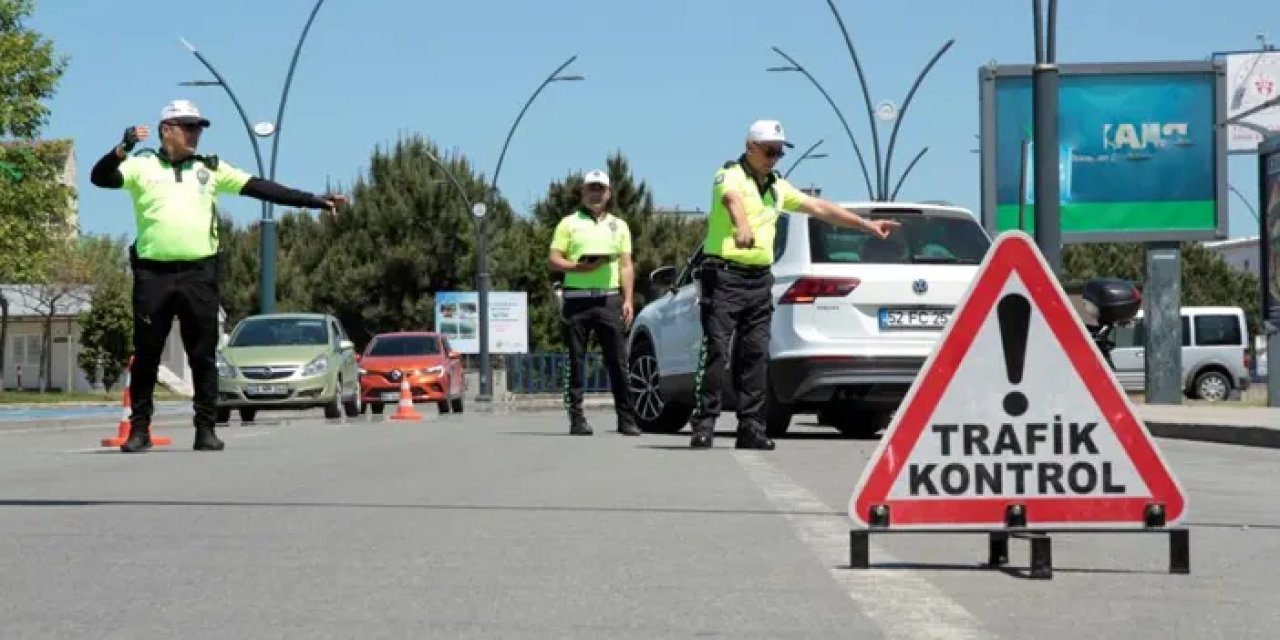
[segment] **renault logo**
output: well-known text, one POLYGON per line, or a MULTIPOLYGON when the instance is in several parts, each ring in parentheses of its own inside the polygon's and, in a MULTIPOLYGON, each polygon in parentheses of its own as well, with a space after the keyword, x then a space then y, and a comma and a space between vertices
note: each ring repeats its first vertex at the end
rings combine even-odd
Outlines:
POLYGON ((922 279, 918 279, 913 282, 912 289, 917 294, 925 294, 928 290, 928 284, 926 280, 922 279))

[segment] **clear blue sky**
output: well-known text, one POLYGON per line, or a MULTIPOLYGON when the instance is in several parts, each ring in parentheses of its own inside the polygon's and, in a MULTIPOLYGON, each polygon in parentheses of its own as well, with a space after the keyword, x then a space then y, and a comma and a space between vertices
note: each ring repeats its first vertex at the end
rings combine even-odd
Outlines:
MULTIPOLYGON (((807 66, 835 97, 869 155, 871 142, 861 94, 840 33, 824 0, 652 0, 626 3, 579 0, 431 2, 420 0, 328 0, 312 30, 295 77, 282 132, 277 179, 291 186, 320 191, 329 177, 346 185, 366 170, 369 152, 413 131, 466 154, 486 175, 491 174, 508 128, 520 107, 542 78, 571 54, 580 56, 567 72, 586 75, 585 82, 552 84, 534 104, 516 133, 500 175, 500 190, 522 213, 565 173, 601 166, 609 152, 621 149, 652 188, 659 205, 707 209, 711 176, 720 163, 739 154, 746 128, 753 118, 781 118, 800 151, 821 137, 828 158, 807 161, 792 176, 794 183, 821 185, 826 196, 854 200, 866 196, 854 154, 830 108, 800 74, 765 73, 766 67, 785 63, 769 49, 776 44, 807 66)), ((223 0, 206 4, 151 0, 58 0, 39 3, 33 23, 71 57, 45 135, 74 139, 80 164, 81 221, 84 232, 133 235, 131 208, 124 194, 97 189, 88 183, 88 168, 134 123, 154 124, 167 100, 190 97, 214 123, 201 147, 253 171, 253 152, 233 106, 221 89, 178 87, 177 82, 209 76, 179 41, 180 35, 196 45, 225 75, 254 121, 273 119, 290 54, 313 0, 223 0)), ((925 144, 931 149, 909 179, 899 199, 946 199, 978 211, 977 68, 991 60, 1013 65, 1033 60, 1031 3, 1024 0, 927 0, 876 2, 838 1, 868 76, 873 104, 887 98, 900 104, 916 72, 948 37, 957 41, 927 79, 900 129, 894 174, 925 144)), ((1280 41, 1280 2, 1260 0, 1064 0, 1059 8, 1059 62, 1202 60, 1215 51, 1256 48, 1259 30, 1280 41)), ((1257 169, 1244 157, 1230 161, 1230 179, 1253 200, 1257 169)), ((221 203, 242 225, 260 214, 256 201, 230 197, 221 203)), ((1249 212, 1232 197, 1231 236, 1257 234, 1249 212)))

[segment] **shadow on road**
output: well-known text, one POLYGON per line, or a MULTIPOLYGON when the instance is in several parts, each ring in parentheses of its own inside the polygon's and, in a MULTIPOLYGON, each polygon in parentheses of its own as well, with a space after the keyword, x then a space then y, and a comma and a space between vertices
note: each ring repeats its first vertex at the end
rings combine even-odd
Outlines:
MULTIPOLYGON (((813 440, 862 440, 871 441, 878 440, 879 436, 868 438, 846 436, 836 431, 826 432, 791 432, 773 439, 778 442, 813 440)), ((508 431, 498 432, 502 435, 530 435, 534 436, 569 435, 566 427, 564 431, 508 431)), ((678 438, 686 440, 691 437, 692 433, 686 430, 675 433, 645 433, 640 438, 658 438, 671 439, 678 438)), ((736 431, 732 429, 720 429, 715 432, 715 438, 720 439, 732 439, 736 437, 736 431)), ((656 449, 681 448, 665 446, 649 446, 656 449)), ((617 432, 610 430, 605 431, 597 430, 597 435, 617 432)))
MULTIPOLYGON (((981 563, 965 564, 928 563, 897 562, 893 563, 871 563, 870 570, 971 572, 978 573, 1000 573, 1010 577, 1032 580, 1029 566, 1021 566, 1009 565, 993 567, 981 563)), ((1156 575, 1166 575, 1168 571, 1138 569, 1060 567, 1054 566, 1053 573, 1102 574, 1156 575)), ((866 569, 852 569, 847 564, 835 568, 850 571, 865 571, 866 569)))

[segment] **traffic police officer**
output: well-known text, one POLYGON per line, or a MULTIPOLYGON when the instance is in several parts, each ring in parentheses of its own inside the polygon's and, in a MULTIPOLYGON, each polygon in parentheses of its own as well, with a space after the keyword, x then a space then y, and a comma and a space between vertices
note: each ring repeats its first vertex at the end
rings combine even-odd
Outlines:
POLYGON ((625 347, 623 328, 633 320, 634 267, 632 260, 632 241, 628 223, 609 212, 607 207, 611 193, 609 176, 602 171, 592 170, 584 176, 580 206, 572 213, 561 219, 554 231, 549 254, 549 268, 564 273, 561 308, 565 338, 570 358, 564 370, 564 399, 570 422, 570 434, 589 435, 593 433, 583 414, 582 363, 590 333, 594 333, 600 344, 614 400, 619 432, 626 435, 640 435, 627 385, 625 347))
POLYGON ((763 419, 767 380, 766 370, 773 304, 772 296, 775 224, 781 211, 802 211, 834 225, 864 229, 882 239, 897 225, 896 221, 869 221, 827 200, 801 193, 773 169, 789 146, 781 124, 775 120, 759 120, 749 126, 744 153, 736 160, 728 162, 715 174, 712 202, 699 277, 701 290, 700 311, 703 334, 696 378, 696 401, 691 448, 711 448, 715 424, 720 412, 725 363, 730 339, 734 338, 734 384, 738 399, 736 448, 772 450, 775 444, 766 436, 763 419))
POLYGON ((225 445, 214 433, 217 386, 216 350, 219 339, 219 246, 216 195, 237 194, 288 206, 333 210, 346 199, 339 195, 323 198, 250 175, 215 156, 195 153, 202 131, 211 124, 189 100, 176 100, 164 107, 159 124, 160 150, 144 149, 131 153, 135 145, 150 136, 147 125, 126 128, 123 140, 96 163, 91 172, 91 183, 102 188, 127 189, 134 205, 138 236, 129 251, 133 273, 134 355, 130 390, 131 402, 130 435, 120 448, 127 453, 150 449, 150 425, 154 409, 152 399, 161 355, 175 315, 179 319, 181 335, 194 380, 194 450, 219 451, 225 445))

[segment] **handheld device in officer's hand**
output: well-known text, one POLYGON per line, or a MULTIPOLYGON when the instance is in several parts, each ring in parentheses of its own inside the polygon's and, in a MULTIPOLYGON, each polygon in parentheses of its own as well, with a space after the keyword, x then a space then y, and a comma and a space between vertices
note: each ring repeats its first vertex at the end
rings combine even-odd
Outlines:
POLYGON ((611 261, 614 257, 610 254, 585 254, 579 257, 579 262, 596 264, 611 261))

